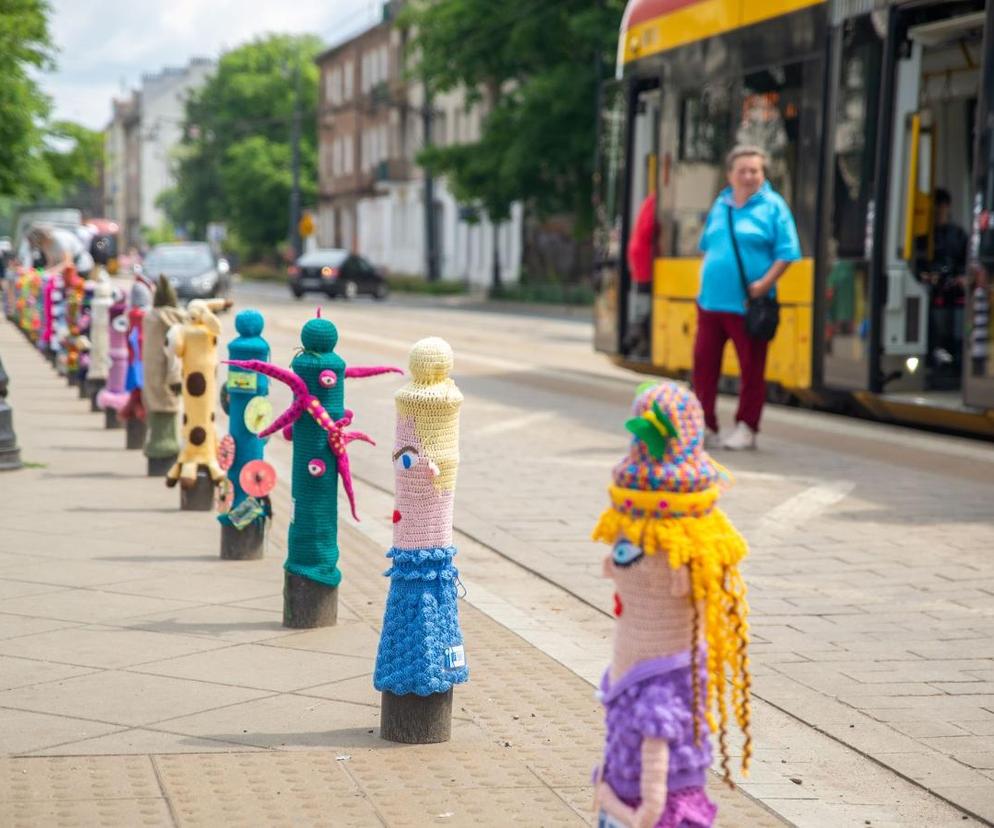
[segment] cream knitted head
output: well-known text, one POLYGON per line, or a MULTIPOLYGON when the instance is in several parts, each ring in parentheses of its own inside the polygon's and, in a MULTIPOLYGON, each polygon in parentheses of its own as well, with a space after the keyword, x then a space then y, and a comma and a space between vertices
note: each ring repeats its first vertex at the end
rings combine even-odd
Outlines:
POLYGON ((463 396, 449 375, 454 362, 452 348, 444 339, 430 336, 415 343, 410 354, 410 372, 412 380, 395 393, 397 412, 402 417, 413 417, 416 434, 426 459, 438 466, 439 473, 434 481, 436 487, 448 491, 454 491, 459 458, 458 444, 459 426, 459 412, 463 396))

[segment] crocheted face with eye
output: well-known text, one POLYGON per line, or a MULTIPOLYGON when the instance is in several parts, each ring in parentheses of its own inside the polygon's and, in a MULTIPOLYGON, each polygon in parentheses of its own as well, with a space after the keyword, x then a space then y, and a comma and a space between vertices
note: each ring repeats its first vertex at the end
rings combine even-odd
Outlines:
POLYGON ((661 612, 671 611, 675 608, 689 608, 689 579, 685 566, 674 572, 665 554, 646 554, 644 550, 621 536, 603 560, 603 576, 614 581, 616 591, 613 611, 618 620, 658 624, 661 612))
POLYGON ((452 515, 454 491, 436 484, 441 471, 436 462, 427 456, 418 436, 413 415, 398 416, 393 458, 395 473, 395 509, 393 514, 394 536, 394 547, 401 549, 437 548, 452 545, 452 515))

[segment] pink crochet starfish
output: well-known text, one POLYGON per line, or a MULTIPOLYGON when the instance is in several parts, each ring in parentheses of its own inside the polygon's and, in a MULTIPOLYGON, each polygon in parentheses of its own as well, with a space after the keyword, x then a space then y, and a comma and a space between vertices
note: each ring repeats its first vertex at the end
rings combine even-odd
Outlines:
MULTIPOLYGON (((266 437, 281 429, 285 439, 292 439, 292 426, 306 411, 327 434, 329 447, 336 458, 338 471, 354 517, 358 522, 347 448, 348 444, 357 439, 375 445, 374 441, 362 431, 344 431, 351 423, 354 415, 351 410, 345 409, 343 418, 334 421, 315 395, 310 392, 304 380, 293 371, 269 363, 256 360, 227 360, 223 363, 245 370, 258 372, 284 383, 290 387, 294 397, 293 403, 273 423, 260 433, 259 437, 266 437)), ((361 378, 390 373, 403 373, 402 369, 386 366, 359 366, 345 368, 345 378, 361 378)), ((338 379, 333 372, 326 371, 321 374, 320 381, 332 387, 338 379)))

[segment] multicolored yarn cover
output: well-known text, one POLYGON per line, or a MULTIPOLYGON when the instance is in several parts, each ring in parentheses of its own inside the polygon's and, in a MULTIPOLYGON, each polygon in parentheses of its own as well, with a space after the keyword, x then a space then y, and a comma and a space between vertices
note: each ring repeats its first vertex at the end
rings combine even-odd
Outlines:
POLYGON ((128 393, 125 388, 128 361, 126 303, 122 299, 111 306, 109 314, 109 350, 110 368, 108 372, 106 385, 97 393, 97 406, 103 410, 111 409, 116 412, 121 410, 128 401, 128 393))
POLYGON ((301 348, 291 362, 291 371, 269 363, 253 360, 228 360, 230 366, 265 374, 288 385, 293 392, 294 402, 259 437, 265 437, 282 429, 284 436, 293 440, 292 495, 287 557, 284 567, 287 572, 333 587, 338 587, 342 576, 338 563, 340 553, 337 537, 339 476, 356 518, 347 445, 354 440, 374 442, 362 432, 344 430, 352 423, 353 413, 344 407, 344 380, 349 377, 365 377, 400 371, 391 367, 348 367, 335 350, 339 333, 333 323, 320 317, 307 321, 301 332, 301 348))
POLYGON ((185 488, 195 485, 199 467, 205 467, 215 485, 226 477, 218 462, 215 407, 217 398, 216 375, 218 361, 217 348, 221 325, 214 313, 230 305, 229 299, 193 300, 187 305, 187 322, 173 329, 173 351, 182 363, 183 422, 182 426, 183 444, 177 461, 166 474, 166 486, 175 486, 178 481, 185 488))
MULTIPOLYGON (((240 474, 246 463, 263 459, 266 440, 249 430, 245 421, 245 413, 249 402, 257 397, 267 397, 269 393, 269 379, 266 375, 229 365, 229 369, 226 386, 229 397, 229 431, 235 442, 234 460, 227 473, 234 495, 231 505, 231 511, 236 508, 248 497, 240 484, 240 474)), ((235 327, 238 335, 228 343, 229 360, 251 360, 268 361, 270 354, 270 344, 262 337, 264 318, 258 310, 249 309, 239 312, 235 319, 235 327)), ((218 516, 218 521, 225 525, 234 525, 227 512, 218 516)), ((264 513, 255 520, 266 520, 264 513)))
POLYGON ((459 623, 457 598, 458 572, 452 562, 456 553, 452 531, 454 495, 459 458, 459 414, 463 396, 449 375, 453 364, 452 348, 444 340, 434 337, 416 342, 410 354, 411 381, 396 393, 397 423, 393 456, 395 479, 394 543, 386 555, 393 565, 385 573, 390 582, 374 675, 376 690, 424 696, 447 692, 452 686, 468 680, 463 638, 459 623))
POLYGON ((128 365, 125 384, 125 389, 129 394, 129 400, 119 413, 121 420, 137 419, 145 422, 146 414, 142 396, 143 380, 143 319, 152 302, 152 292, 144 282, 137 281, 133 284, 130 294, 130 307, 127 314, 128 322, 127 342, 128 346, 128 365))
MULTIPOLYGON (((752 751, 750 728, 750 686, 746 589, 738 567, 747 552, 746 542, 717 506, 721 486, 731 478, 703 449, 704 419, 699 402, 688 390, 670 381, 641 387, 626 427, 634 434, 628 455, 614 469, 609 508, 600 516, 592 538, 613 545, 612 558, 605 563, 619 587, 625 578, 635 578, 627 602, 623 593, 616 599, 620 625, 632 602, 642 603, 656 582, 654 604, 661 609, 654 633, 650 616, 638 625, 659 637, 653 657, 674 646, 681 635, 690 654, 694 731, 699 739, 702 715, 718 734, 726 780, 730 778, 727 736, 731 711, 744 734, 742 770, 747 773, 752 751), (659 579, 669 570, 676 586, 685 582, 685 596, 673 605, 670 591, 659 579), (702 688, 697 663, 702 653, 696 644, 703 639, 707 681, 702 688)), ((616 646, 615 660, 624 659, 624 647, 637 646, 637 641, 616 646)))

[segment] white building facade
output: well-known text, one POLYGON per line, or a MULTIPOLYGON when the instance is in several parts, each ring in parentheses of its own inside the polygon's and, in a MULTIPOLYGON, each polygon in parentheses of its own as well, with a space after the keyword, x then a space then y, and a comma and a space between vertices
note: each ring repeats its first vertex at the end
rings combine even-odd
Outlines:
POLYGON ((160 195, 175 184, 172 172, 172 153, 181 141, 186 99, 191 93, 203 85, 216 68, 216 62, 207 58, 193 58, 186 67, 168 67, 159 72, 144 75, 140 92, 140 147, 140 221, 142 227, 156 228, 165 220, 164 212, 155 204, 160 195))

